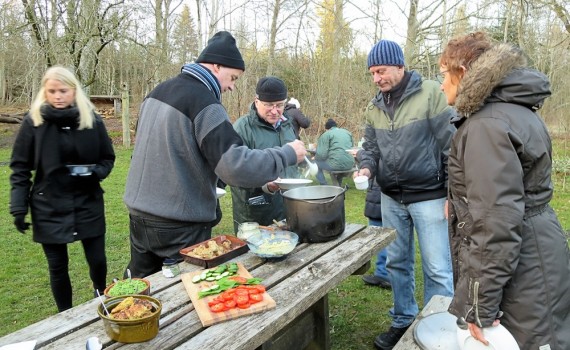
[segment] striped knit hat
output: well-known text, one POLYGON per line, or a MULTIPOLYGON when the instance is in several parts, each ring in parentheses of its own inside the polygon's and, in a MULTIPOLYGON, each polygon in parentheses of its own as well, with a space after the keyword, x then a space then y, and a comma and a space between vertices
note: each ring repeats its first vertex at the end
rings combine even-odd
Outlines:
POLYGON ((368 69, 372 66, 384 65, 393 66, 405 66, 404 60, 404 56, 402 50, 398 44, 392 41, 386 40, 381 40, 376 44, 374 45, 369 54, 367 62, 368 64, 368 69))

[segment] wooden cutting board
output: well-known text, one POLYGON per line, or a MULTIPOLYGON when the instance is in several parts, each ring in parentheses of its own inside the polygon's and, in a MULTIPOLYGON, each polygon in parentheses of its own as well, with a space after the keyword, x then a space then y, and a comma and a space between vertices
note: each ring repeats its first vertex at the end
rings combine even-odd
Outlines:
MULTIPOLYGON (((217 295, 212 295, 199 299, 198 294, 199 291, 215 283, 203 281, 199 283, 193 283, 192 278, 196 275, 200 275, 204 270, 199 270, 193 272, 182 274, 181 279, 200 319, 203 326, 208 326, 247 315, 262 312, 276 307, 276 302, 271 298, 267 292, 263 292, 263 301, 253 304, 248 309, 241 309, 237 308, 217 313, 212 312, 208 306, 208 302, 214 299, 217 295)), ((238 270, 237 275, 247 278, 253 278, 241 263, 238 263, 238 270)))

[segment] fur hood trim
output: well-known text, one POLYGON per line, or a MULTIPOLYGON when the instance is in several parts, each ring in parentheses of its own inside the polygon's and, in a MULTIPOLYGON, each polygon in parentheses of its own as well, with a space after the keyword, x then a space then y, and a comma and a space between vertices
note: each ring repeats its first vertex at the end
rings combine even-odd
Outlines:
POLYGON ((466 73, 458 88, 458 93, 455 105, 456 110, 465 117, 469 116, 480 109, 496 87, 505 79, 505 77, 515 69, 526 67, 527 61, 521 50, 509 44, 502 43, 493 46, 479 57, 471 66, 466 73))

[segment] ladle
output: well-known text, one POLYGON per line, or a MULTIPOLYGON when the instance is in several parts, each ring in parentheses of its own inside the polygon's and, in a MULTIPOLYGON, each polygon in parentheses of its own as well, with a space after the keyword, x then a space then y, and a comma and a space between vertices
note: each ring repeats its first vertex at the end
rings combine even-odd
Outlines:
POLYGON ((316 176, 318 172, 318 165, 310 161, 307 156, 305 156, 305 160, 307 163, 309 167, 309 168, 306 174, 305 175, 306 178, 308 173, 310 173, 311 176, 316 176))
POLYGON ((96 292, 105 312, 107 316, 110 316, 108 309, 106 307, 104 302, 98 289, 96 289, 96 292))

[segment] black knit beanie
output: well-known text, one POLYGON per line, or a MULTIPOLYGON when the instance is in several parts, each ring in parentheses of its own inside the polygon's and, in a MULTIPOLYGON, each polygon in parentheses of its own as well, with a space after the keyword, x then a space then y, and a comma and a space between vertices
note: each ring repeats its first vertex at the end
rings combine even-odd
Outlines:
POLYGON ((257 98, 261 101, 269 102, 282 101, 287 99, 287 89, 284 82, 280 79, 276 77, 272 76, 268 76, 260 79, 257 84, 256 90, 257 98))
POLYGON ((328 119, 326 123, 325 124, 325 129, 328 130, 332 128, 332 127, 336 127, 337 125, 337 123, 332 119, 328 119))
POLYGON ((228 31, 220 31, 210 38, 207 45, 196 60, 195 63, 206 63, 219 64, 223 66, 243 70, 245 70, 245 64, 241 54, 237 48, 235 39, 228 31))

